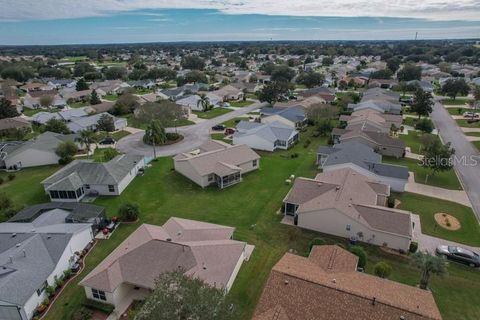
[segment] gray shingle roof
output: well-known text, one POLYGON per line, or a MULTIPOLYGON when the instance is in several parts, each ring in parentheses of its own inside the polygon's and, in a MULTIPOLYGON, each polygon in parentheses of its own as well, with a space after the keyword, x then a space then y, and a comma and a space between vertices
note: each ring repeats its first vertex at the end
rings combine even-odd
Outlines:
POLYGON ((289 126, 278 121, 273 122, 264 124, 252 124, 249 122, 241 121, 237 127, 238 131, 233 135, 236 137, 249 136, 253 136, 253 135, 261 137, 266 140, 272 142, 272 143, 278 140, 287 141, 298 132, 289 126))
POLYGON ((64 210, 70 212, 69 216, 67 218, 71 218, 76 220, 87 219, 94 217, 97 217, 104 214, 105 210, 103 207, 95 205, 85 203, 69 202, 49 202, 51 203, 46 203, 34 205, 26 208, 20 211, 8 221, 10 222, 31 222, 44 212, 56 209, 64 210))

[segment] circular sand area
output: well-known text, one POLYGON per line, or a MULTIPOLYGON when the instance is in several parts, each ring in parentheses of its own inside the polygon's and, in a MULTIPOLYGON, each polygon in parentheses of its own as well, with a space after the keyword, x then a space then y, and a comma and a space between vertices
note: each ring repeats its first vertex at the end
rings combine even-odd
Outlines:
POLYGON ((448 230, 453 231, 459 230, 461 227, 459 220, 451 215, 444 213, 436 213, 434 216, 435 221, 442 227, 448 230))

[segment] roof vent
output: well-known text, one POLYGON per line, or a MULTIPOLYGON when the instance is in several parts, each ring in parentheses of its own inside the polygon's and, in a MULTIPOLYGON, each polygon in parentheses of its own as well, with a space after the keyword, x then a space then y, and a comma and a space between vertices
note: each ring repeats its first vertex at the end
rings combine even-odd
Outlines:
POLYGON ((340 186, 336 186, 336 189, 337 191, 340 190, 340 186))
POLYGON ((26 251, 25 250, 21 251, 23 252, 23 256, 26 257, 26 251))
POLYGON ((334 279, 336 278, 332 279, 332 283, 336 284, 334 283, 336 283, 336 279, 334 279))
POLYGON ((376 301, 376 297, 373 297, 372 301, 372 305, 375 305, 376 301))
POLYGON ((405 318, 402 314, 402 316, 400 316, 400 320, 405 320, 405 318))
POLYGON ((10 236, 13 238, 17 236, 17 235, 18 234, 14 233, 10 236))
POLYGON ((171 242, 173 240, 171 238, 167 238, 166 240, 167 242, 171 242))
POLYGON ((179 230, 177 233, 177 236, 181 236, 182 235, 182 231, 179 230))
POLYGON ((288 279, 287 281, 286 279, 284 282, 285 285, 288 285, 289 283, 288 279))
POLYGON ((13 256, 11 256, 9 257, 10 263, 14 264, 13 263, 13 256))
POLYGON ((53 237, 51 235, 47 235, 47 239, 51 239, 53 237))
POLYGON ((22 245, 19 243, 17 243, 16 246, 18 248, 22 245))
POLYGON ((203 270, 206 270, 207 268, 207 267, 205 263, 203 263, 202 266, 203 270))

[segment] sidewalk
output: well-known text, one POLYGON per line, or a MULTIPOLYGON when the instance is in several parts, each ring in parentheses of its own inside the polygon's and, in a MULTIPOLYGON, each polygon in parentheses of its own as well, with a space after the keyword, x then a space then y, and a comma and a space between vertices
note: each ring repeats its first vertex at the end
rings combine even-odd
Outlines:
POLYGON ((465 206, 472 207, 471 203, 465 191, 461 190, 452 190, 436 187, 415 182, 414 176, 414 172, 409 172, 409 177, 408 182, 405 187, 405 191, 408 192, 424 195, 426 196, 454 202, 465 206))

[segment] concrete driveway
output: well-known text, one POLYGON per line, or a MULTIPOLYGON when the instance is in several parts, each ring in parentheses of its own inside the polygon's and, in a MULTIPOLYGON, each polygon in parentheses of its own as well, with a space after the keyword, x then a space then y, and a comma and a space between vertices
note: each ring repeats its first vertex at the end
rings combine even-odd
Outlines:
POLYGON ((455 156, 458 161, 455 161, 454 168, 469 198, 478 221, 480 221, 480 156, 477 150, 467 139, 462 130, 452 118, 451 116, 440 102, 437 96, 431 117, 444 143, 451 142, 452 146, 456 151, 455 156))
MULTIPOLYGON (((172 145, 159 147, 156 148, 157 157, 171 156, 179 153, 191 151, 210 139, 210 133, 211 127, 237 117, 240 117, 257 109, 265 107, 269 104, 266 103, 257 102, 247 107, 240 108, 228 113, 202 122, 191 126, 179 127, 176 129, 178 133, 184 136, 184 139, 180 142, 172 145)), ((153 157, 153 147, 145 144, 142 140, 145 131, 141 131, 125 137, 118 141, 116 149, 123 153, 143 155, 149 157, 153 157)), ((175 128, 168 128, 167 132, 175 132, 175 128)))

